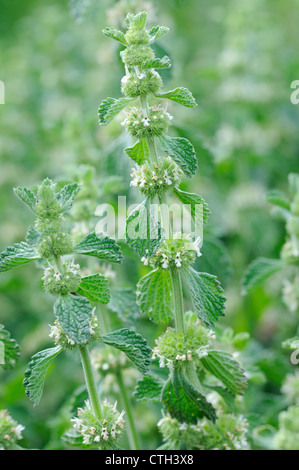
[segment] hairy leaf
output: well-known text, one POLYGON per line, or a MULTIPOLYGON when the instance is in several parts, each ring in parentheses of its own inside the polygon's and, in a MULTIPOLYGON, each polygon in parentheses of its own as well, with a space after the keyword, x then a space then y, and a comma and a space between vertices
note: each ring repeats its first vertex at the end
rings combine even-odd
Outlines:
POLYGON ((34 212, 35 212, 37 200, 36 196, 33 192, 26 188, 19 187, 15 188, 14 187, 14 192, 17 197, 23 202, 34 212))
POLYGON ((126 223, 126 232, 127 244, 140 256, 151 256, 157 249, 160 245, 161 241, 161 230, 160 225, 157 219, 158 214, 151 210, 151 207, 147 198, 135 209, 131 213, 128 217, 126 223))
POLYGON ((202 210, 199 211, 199 214, 201 214, 203 219, 203 222, 207 222, 207 220, 211 212, 207 204, 203 198, 201 196, 194 193, 189 193, 181 190, 175 187, 174 192, 175 194, 182 203, 191 206, 191 213, 192 217, 196 222, 197 211, 196 213, 195 207, 196 205, 201 206, 202 210))
POLYGON ((117 41, 126 46, 127 44, 127 42, 123 33, 123 32, 120 31, 113 27, 107 27, 103 30, 103 34, 108 38, 111 38, 117 41))
POLYGON ((147 345, 146 340, 139 334, 132 330, 124 328, 123 329, 117 330, 107 334, 101 337, 101 339, 104 343, 114 347, 124 352, 140 372, 146 373, 151 363, 151 357, 152 351, 147 345))
POLYGON ((130 98, 119 98, 119 99, 108 97, 110 98, 108 98, 102 102, 99 108, 99 121, 101 125, 106 125, 121 111, 134 99, 130 98))
POLYGON ((67 294, 59 297, 54 306, 54 313, 65 333, 75 344, 85 344, 90 338, 90 322, 92 314, 92 309, 90 303, 86 298, 72 295, 73 294, 67 294))
POLYGON ((226 388, 230 391, 235 394, 242 394, 247 387, 247 383, 244 371, 236 361, 232 358, 231 354, 224 351, 210 350, 207 356, 202 357, 201 361, 206 370, 212 374, 221 381, 226 388))
POLYGON ((62 350, 62 346, 56 346, 56 347, 47 349, 39 352, 33 356, 31 360, 28 365, 28 368, 25 372, 25 378, 23 384, 26 388, 26 394, 33 403, 34 406, 37 406, 40 402, 44 386, 47 371, 49 366, 55 358, 62 350))
POLYGON ((59 193, 56 196, 61 206, 62 211, 65 212, 71 209, 74 200, 76 196, 80 190, 80 185, 76 183, 72 183, 74 184, 69 184, 63 187, 59 193))
POLYGON ((126 148, 125 151, 130 158, 139 165, 141 165, 149 156, 149 152, 147 144, 145 140, 141 139, 135 144, 131 147, 126 148))
POLYGON ((14 367, 17 359, 20 355, 20 350, 19 346, 15 340, 10 337, 10 333, 6 330, 2 324, 0 324, 0 365, 5 369, 9 369, 14 367), (1 362, 3 358, 3 363, 1 362))
POLYGON ((276 272, 283 268, 283 264, 281 260, 262 258, 258 258, 250 264, 245 273, 242 283, 242 293, 244 294, 256 287, 265 281, 269 277, 276 272))
POLYGON ((165 55, 164 57, 160 58, 148 59, 142 63, 142 68, 143 70, 150 69, 166 69, 171 67, 171 61, 169 57, 165 55))
POLYGON ((165 409, 172 417, 177 419, 181 422, 191 423, 196 424, 198 419, 206 417, 214 422, 216 418, 216 413, 214 408, 199 391, 195 389, 191 383, 187 380, 181 371, 174 370, 172 378, 167 381, 162 392, 162 402, 165 409))
POLYGON ((150 37, 150 41, 153 42, 157 40, 169 32, 169 28, 164 26, 156 26, 150 29, 152 30, 149 31, 150 37))
POLYGON ((107 304, 110 299, 110 294, 109 281, 103 276, 98 273, 89 276, 83 277, 81 280, 80 286, 77 290, 78 294, 88 298, 91 302, 98 302, 103 304, 107 304))
POLYGON ((163 381, 159 377, 155 376, 145 376, 137 382, 137 385, 133 395, 137 400, 142 401, 155 401, 160 402, 161 398, 161 395, 163 387, 163 381))
POLYGON ((195 151, 193 146, 187 139, 180 137, 170 137, 166 135, 160 137, 160 141, 161 149, 177 163, 181 168, 184 172, 186 176, 190 177, 196 173, 197 167, 197 160, 195 151))
POLYGON ((155 96, 159 98, 166 98, 176 102, 186 107, 193 108, 197 106, 197 104, 192 94, 188 89, 181 87, 180 87, 173 90, 163 93, 156 93, 155 96))
POLYGON ((159 324, 166 324, 174 317, 172 312, 173 308, 172 283, 169 271, 162 269, 155 269, 139 280, 137 287, 137 302, 140 307, 141 312, 146 315, 156 323, 159 324))
POLYGON ((223 290, 220 285, 216 277, 207 273, 199 273, 190 267, 185 273, 187 279, 189 284, 193 306, 198 317, 210 326, 213 326, 219 317, 224 315, 224 309, 225 299, 222 294, 223 290))
POLYGON ((6 271, 18 266, 23 265, 35 260, 39 259, 39 255, 34 247, 25 242, 21 242, 9 247, 4 251, 0 255, 0 272, 6 271))
POLYGON ((98 235, 94 232, 91 232, 73 248, 73 253, 82 254, 95 257, 102 260, 109 262, 113 262, 118 263, 122 261, 123 257, 120 248, 113 239, 109 237, 102 234, 98 235))

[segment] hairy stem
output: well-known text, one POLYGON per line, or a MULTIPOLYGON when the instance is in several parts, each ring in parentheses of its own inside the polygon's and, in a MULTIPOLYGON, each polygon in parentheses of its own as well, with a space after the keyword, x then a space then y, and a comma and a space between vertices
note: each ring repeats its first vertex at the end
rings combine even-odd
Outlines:
MULTIPOLYGON (((128 438, 131 451, 132 450, 139 450, 141 449, 133 415, 131 403, 128 397, 126 388, 123 382, 123 377, 121 371, 119 371, 116 376, 117 381, 124 408, 126 413, 128 426, 127 427, 128 438)), ((107 313, 106 306, 101 306, 101 317, 103 329, 104 333, 108 333, 110 330, 110 324, 109 319, 107 313)))
POLYGON ((181 275, 179 270, 175 269, 170 271, 171 278, 172 282, 173 292, 174 308, 175 326, 178 333, 183 334, 185 333, 184 320, 184 314, 183 297, 182 286, 181 275))
POLYGON ((121 371, 119 371, 116 376, 120 392, 127 418, 128 425, 127 429, 128 433, 128 438, 131 450, 140 450, 141 448, 137 431, 135 425, 134 417, 133 416, 131 403, 128 397, 126 388, 123 380, 123 376, 121 371))
POLYGON ((95 380, 93 370, 90 359, 89 352, 86 346, 79 346, 79 347, 84 374, 88 392, 90 401, 94 412, 97 418, 100 420, 102 419, 102 411, 95 380))

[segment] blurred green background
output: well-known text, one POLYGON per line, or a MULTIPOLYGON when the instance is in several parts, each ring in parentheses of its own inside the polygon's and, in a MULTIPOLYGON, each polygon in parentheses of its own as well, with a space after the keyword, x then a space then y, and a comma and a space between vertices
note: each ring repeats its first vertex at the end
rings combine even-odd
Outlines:
MULTIPOLYGON (((277 258, 285 239, 284 223, 272 215, 264 195, 271 188, 286 190, 288 172, 299 172, 299 140, 298 129, 299 107, 290 103, 291 82, 299 78, 298 49, 299 0, 293 0, 208 0, 121 1, 95 0, 68 1, 48 0, 0 0, 0 78, 5 84, 5 104, 0 106, 0 250, 24 238, 32 217, 13 195, 12 187, 34 185, 45 177, 66 178, 82 163, 96 167, 96 179, 102 202, 115 201, 118 194, 127 194, 133 203, 138 195, 132 190, 128 191, 130 163, 122 150, 128 143, 117 120, 106 129, 98 127, 97 110, 100 101, 108 96, 120 97, 120 80, 123 74, 118 46, 104 37, 100 31, 107 25, 122 28, 125 14, 145 9, 149 11, 150 22, 168 26, 172 30, 159 44, 157 54, 168 52, 175 66, 163 77, 167 89, 185 85, 191 90, 200 106, 194 110, 185 110, 174 104, 169 104, 176 133, 190 139, 198 152, 199 174, 182 187, 202 194, 213 211, 206 230, 202 257, 197 264, 200 269, 217 275, 224 286, 227 299, 227 315, 221 324, 232 327, 236 332, 248 331, 252 338, 248 357, 258 365, 267 379, 259 385, 259 395, 250 389, 246 398, 252 414, 261 414, 261 421, 277 424, 277 410, 285 406, 280 397, 280 388, 286 373, 293 368, 280 347, 281 340, 293 334, 298 321, 287 312, 280 295, 281 279, 275 277, 248 297, 241 297, 241 278, 248 264, 258 256, 277 258)), ((24 370, 31 355, 49 343, 47 323, 52 323, 52 300, 41 291, 40 273, 33 266, 29 266, 0 276, 0 320, 21 345, 22 355, 15 370, 0 374, 0 407, 8 408, 16 419, 26 426, 25 446, 36 448, 51 448, 59 446, 59 426, 64 427, 63 409, 59 416, 56 412, 65 403, 67 395, 83 382, 78 360, 66 356, 58 361, 48 378, 44 396, 40 406, 34 410, 24 395, 22 384, 24 370)), ((129 259, 118 273, 120 282, 134 286, 143 268, 129 259)), ((158 332, 146 324, 148 338, 158 332)))

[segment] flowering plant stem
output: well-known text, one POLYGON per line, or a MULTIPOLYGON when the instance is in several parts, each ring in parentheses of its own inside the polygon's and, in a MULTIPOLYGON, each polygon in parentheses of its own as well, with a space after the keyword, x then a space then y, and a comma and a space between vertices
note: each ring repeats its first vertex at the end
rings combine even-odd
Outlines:
POLYGON ((88 349, 86 346, 80 346, 79 349, 83 368, 84 372, 85 379, 88 392, 90 401, 92 405, 93 410, 97 418, 100 420, 102 419, 102 411, 97 390, 94 374, 92 366, 88 349))

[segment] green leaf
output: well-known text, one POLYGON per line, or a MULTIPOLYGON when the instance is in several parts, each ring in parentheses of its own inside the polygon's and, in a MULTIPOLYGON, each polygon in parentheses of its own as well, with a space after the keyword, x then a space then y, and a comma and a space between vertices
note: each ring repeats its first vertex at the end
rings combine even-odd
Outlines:
POLYGON ((10 337, 10 333, 6 330, 2 324, 0 324, 0 365, 5 369, 9 369, 14 367, 17 359, 20 355, 20 350, 19 346, 15 340, 10 337), (3 358, 3 363, 1 362, 3 358))
POLYGON ((285 194, 277 190, 273 190, 269 192, 268 192, 266 196, 267 201, 272 204, 281 207, 286 210, 290 212, 290 202, 288 198, 287 198, 285 194))
POLYGON ((147 59, 147 60, 143 62, 141 67, 143 70, 152 69, 167 69, 171 67, 171 61, 169 57, 165 55, 161 58, 147 59))
POLYGON ((127 42, 123 33, 115 28, 113 27, 107 27, 101 32, 108 38, 114 39, 115 40, 126 46, 127 44, 127 42))
POLYGON ((71 209, 75 198, 79 191, 80 191, 81 187, 79 184, 75 183, 71 184, 69 184, 63 187, 59 193, 56 196, 61 206, 62 212, 65 212, 71 209))
POLYGON ((149 31, 150 37, 150 41, 153 42, 157 40, 169 32, 169 28, 164 26, 156 26, 150 29, 152 30, 149 31))
POLYGON ((89 302, 86 298, 67 294, 59 297, 54 306, 54 313, 65 333, 76 344, 84 344, 88 342, 90 338, 90 322, 92 314, 92 309, 89 302))
POLYGON ((161 149, 177 163, 181 168, 184 172, 187 177, 190 177, 196 173, 197 167, 197 160, 195 151, 193 146, 187 139, 180 137, 170 137, 166 135, 160 137, 160 141, 161 149))
POLYGON ((211 213, 210 209, 209 209, 207 204, 204 199, 200 196, 194 193, 189 193, 181 190, 175 187, 174 192, 175 194, 182 203, 186 205, 190 205, 191 207, 191 214, 194 221, 196 222, 198 212, 195 210, 195 206, 201 206, 202 210, 199 210, 199 215, 202 215, 203 222, 205 223, 211 213))
POLYGON ((27 188, 17 187, 18 188, 14 188, 14 192, 17 197, 23 202, 34 212, 36 207, 37 199, 35 194, 27 188))
POLYGON ((140 256, 151 256, 159 248, 161 241, 161 229, 160 224, 157 219, 158 214, 151 210, 152 206, 149 203, 149 199, 146 199, 135 209, 131 212, 126 221, 126 234, 127 244, 140 256))
POLYGON ((225 299, 222 294, 223 290, 220 285, 216 277, 207 273, 199 273, 190 267, 190 268, 184 272, 188 281, 190 289, 192 302, 196 313, 198 317, 210 326, 213 326, 219 317, 224 315, 224 309, 225 299))
POLYGON ((119 99, 108 97, 110 98, 108 98, 102 102, 99 108, 99 121, 101 125, 106 125, 121 111, 134 99, 130 98, 119 98, 119 99))
POLYGON ((88 298, 90 301, 105 304, 109 303, 110 298, 110 294, 109 281, 103 276, 98 273, 89 276, 83 277, 81 280, 80 286, 77 290, 78 294, 88 298))
POLYGON ((216 413, 214 408, 199 391, 195 389, 191 383, 187 380, 181 371, 174 370, 172 378, 167 381, 162 392, 162 402, 164 407, 169 414, 181 422, 196 424, 198 419, 206 417, 214 422, 216 419, 216 413))
POLYGON ((136 302, 136 293, 133 289, 129 288, 113 288, 111 291, 111 297, 110 302, 108 306, 109 309, 116 313, 121 320, 127 323, 134 324, 136 320, 139 316, 140 312, 139 308, 136 302))
POLYGON ((104 343, 114 347, 124 352, 140 372, 146 373, 151 363, 151 357, 152 351, 147 345, 146 340, 139 334, 132 330, 124 328, 119 330, 114 331, 105 335, 100 338, 104 343))
POLYGON ((266 279, 276 272, 283 268, 283 264, 281 260, 272 259, 264 258, 258 258, 250 264, 245 273, 242 283, 242 293, 245 294, 252 289, 263 283, 266 279))
POLYGON ((21 242, 9 247, 4 251, 0 255, 0 272, 6 271, 18 266, 23 265, 35 260, 39 259, 39 256, 35 248, 31 246, 25 242, 21 242))
POLYGON ((39 352, 33 356, 29 364, 28 363, 28 368, 25 372, 25 378, 23 384, 26 388, 26 394, 33 403, 34 406, 37 406, 40 402, 44 386, 47 371, 49 366, 55 358, 62 350, 62 346, 56 346, 56 347, 47 349, 39 352))
POLYGON ((230 412, 234 411, 236 407, 236 404, 235 395, 231 393, 228 389, 220 386, 203 384, 204 387, 210 390, 212 390, 218 393, 223 399, 230 412))
POLYGON ((137 29, 141 30, 145 27, 147 19, 147 12, 145 11, 141 11, 135 15, 130 13, 127 16, 125 20, 125 24, 126 23, 128 27, 130 24, 134 25, 137 29))
POLYGON ((176 102, 186 107, 193 108, 197 106, 197 104, 192 94, 188 89, 181 87, 180 87, 173 90, 163 93, 156 93, 155 96, 159 98, 166 98, 176 102))
POLYGON ((39 243, 41 235, 35 228, 34 226, 30 226, 27 233, 26 238, 26 243, 31 246, 35 246, 39 243))
POLYGON ((243 394, 245 389, 247 388, 247 383, 244 371, 239 365, 232 357, 231 354, 224 351, 214 350, 208 351, 208 355, 201 358, 201 361, 205 369, 221 381, 226 388, 234 394, 243 394))
POLYGON ((143 165, 142 164, 149 156, 149 152, 147 144, 145 140, 141 139, 133 146, 125 149, 126 154, 135 162, 139 165, 143 165))
POLYGON ((137 382, 137 385, 133 395, 138 401, 146 401, 161 402, 161 395, 163 387, 163 381, 159 377, 155 376, 145 376, 137 382))
POLYGON ((91 232, 73 248, 73 253, 82 254, 95 257, 104 261, 111 262, 120 263, 123 258, 120 248, 113 239, 109 237, 102 234, 97 235, 95 232, 91 232))
POLYGON ((167 324, 173 317, 173 307, 172 284, 171 277, 169 271, 162 269, 155 269, 139 280, 137 287, 137 303, 140 307, 141 312, 146 315, 156 323, 159 324, 167 324))

